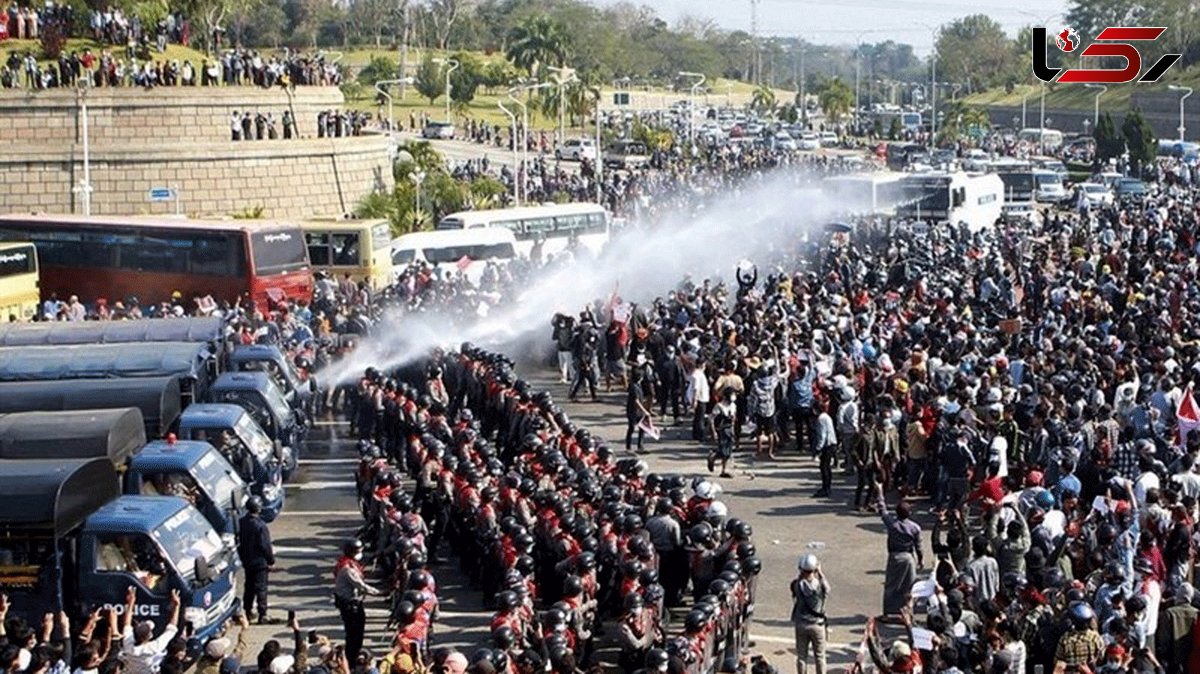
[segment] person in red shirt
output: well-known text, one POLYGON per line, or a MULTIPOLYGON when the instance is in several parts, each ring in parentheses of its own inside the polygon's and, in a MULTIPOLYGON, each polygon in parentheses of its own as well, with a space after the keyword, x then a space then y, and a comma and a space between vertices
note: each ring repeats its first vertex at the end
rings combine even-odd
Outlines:
POLYGON ((1003 480, 999 475, 999 464, 993 463, 988 466, 988 475, 968 497, 968 503, 978 501, 986 513, 995 510, 1003 499, 1006 493, 1003 480))

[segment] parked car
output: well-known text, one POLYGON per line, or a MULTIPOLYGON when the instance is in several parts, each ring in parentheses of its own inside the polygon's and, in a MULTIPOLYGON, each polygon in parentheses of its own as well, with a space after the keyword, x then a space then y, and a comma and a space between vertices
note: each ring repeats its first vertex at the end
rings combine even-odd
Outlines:
POLYGON ((820 146, 825 147, 831 147, 836 146, 839 142, 838 135, 832 131, 826 131, 821 133, 819 138, 820 146))
POLYGON ((576 138, 572 139, 567 139, 559 148, 555 150, 555 157, 560 160, 570 160, 579 161, 583 159, 595 160, 596 156, 596 148, 594 140, 587 138, 576 138))
POLYGON ((779 131, 774 135, 773 140, 775 148, 782 151, 795 151, 799 148, 796 142, 786 131, 779 131))
POLYGON ((1122 178, 1116 182, 1115 189, 1116 197, 1121 200, 1142 197, 1147 191, 1147 186, 1143 181, 1132 178, 1122 178))
POLYGON ((455 138, 455 128, 453 124, 448 122, 436 122, 430 121, 422 130, 422 138, 429 139, 437 139, 448 140, 455 138))
POLYGON ((1087 206, 1101 207, 1113 204, 1114 200, 1114 196, 1111 190, 1104 184, 1093 182, 1084 182, 1075 186, 1075 196, 1076 200, 1082 200, 1087 206))
POLYGON ((804 132, 801 136, 798 142, 798 146, 800 150, 806 150, 811 151, 819 149, 821 145, 820 137, 814 132, 804 132))
POLYGON ((605 167, 621 169, 631 169, 645 167, 649 162, 648 151, 643 143, 629 140, 619 140, 612 144, 603 155, 603 162, 605 167))

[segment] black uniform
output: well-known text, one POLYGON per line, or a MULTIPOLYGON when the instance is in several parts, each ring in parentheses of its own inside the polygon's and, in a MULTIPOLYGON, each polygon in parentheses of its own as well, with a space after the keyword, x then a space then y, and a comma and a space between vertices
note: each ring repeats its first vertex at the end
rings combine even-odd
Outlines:
POLYGON ((268 608, 268 585, 269 569, 276 563, 269 528, 256 514, 248 513, 240 520, 238 550, 245 572, 245 587, 243 601, 243 607, 248 616, 254 608, 257 600, 258 616, 260 620, 266 619, 268 608))

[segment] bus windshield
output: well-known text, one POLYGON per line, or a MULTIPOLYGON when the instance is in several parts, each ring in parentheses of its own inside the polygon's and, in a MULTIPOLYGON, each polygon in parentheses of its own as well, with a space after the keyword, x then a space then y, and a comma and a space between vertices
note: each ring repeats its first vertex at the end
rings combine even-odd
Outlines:
POLYGON ((20 244, 9 247, 0 245, 0 279, 4 279, 25 274, 37 274, 37 263, 36 252, 32 244, 20 244))
POLYGON ((298 231, 280 231, 254 232, 251 237, 253 262, 257 275, 278 274, 304 268, 308 265, 307 249, 302 237, 298 231))

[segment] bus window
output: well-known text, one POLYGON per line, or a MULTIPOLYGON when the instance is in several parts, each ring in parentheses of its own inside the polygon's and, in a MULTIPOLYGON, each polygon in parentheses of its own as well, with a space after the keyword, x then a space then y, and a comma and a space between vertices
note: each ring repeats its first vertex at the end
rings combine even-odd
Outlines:
POLYGON ((306 248, 301 238, 292 232, 284 231, 254 232, 251 237, 253 260, 256 274, 261 275, 272 274, 304 268, 308 262, 306 248))
POLYGON ((539 235, 546 236, 555 229, 555 219, 551 217, 524 220, 524 231, 518 235, 518 238, 535 238, 539 235))
POLYGON ((587 222, 587 215, 568 215, 566 216, 559 216, 555 218, 555 232, 574 232, 585 229, 587 222))
POLYGON ((327 266, 331 265, 331 258, 329 246, 329 234, 321 232, 306 232, 305 237, 311 264, 315 266, 327 266))
POLYGON ((333 264, 337 266, 357 266, 359 263, 359 234, 350 232, 352 233, 336 233, 332 234, 332 242, 333 264))
POLYGON ((24 274, 37 273, 36 258, 33 245, 24 245, 0 250, 0 279, 24 274))
POLYGON ((519 239, 526 230, 525 225, 521 220, 497 220, 490 223, 488 226, 504 227, 511 230, 519 239))

